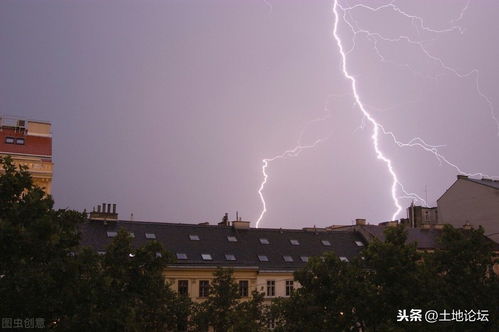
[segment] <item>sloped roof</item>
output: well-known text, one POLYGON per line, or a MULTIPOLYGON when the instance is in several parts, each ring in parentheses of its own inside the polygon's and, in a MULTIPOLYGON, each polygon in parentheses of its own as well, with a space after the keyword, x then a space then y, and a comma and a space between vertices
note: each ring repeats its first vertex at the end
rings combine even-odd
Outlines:
MULTIPOLYGON (((432 228, 428 229, 422 228, 404 228, 407 232, 407 237, 406 244, 416 243, 417 249, 424 250, 428 250, 441 248, 439 241, 439 237, 441 236, 443 229, 432 228)), ((385 237, 384 230, 390 226, 368 225, 361 225, 353 226, 360 230, 360 234, 364 234, 367 233, 371 238, 364 237, 364 240, 370 242, 372 238, 376 238, 381 241, 385 241, 385 237)), ((493 251, 499 251, 499 243, 497 243, 488 237, 484 236, 486 240, 493 244, 493 251)))
MULTIPOLYGON (((407 238, 406 243, 416 243, 417 249, 435 249, 440 247, 438 239, 441 234, 442 230, 440 229, 430 229, 410 228, 406 228, 407 234, 407 238)), ((360 227, 366 231, 374 237, 381 241, 385 241, 385 236, 384 231, 386 228, 385 226, 371 225, 356 226, 360 227)))
POLYGON ((359 247, 354 241, 364 242, 362 237, 354 231, 350 232, 311 231, 292 229, 274 229, 262 228, 236 229, 230 226, 207 225, 130 221, 114 221, 90 220, 81 226, 81 245, 89 246, 99 251, 106 249, 112 239, 107 236, 107 232, 112 231, 116 232, 121 228, 134 233, 133 246, 140 246, 151 240, 146 239, 145 233, 154 233, 157 241, 161 242, 166 250, 174 254, 179 253, 187 253, 188 260, 178 260, 174 265, 257 267, 264 270, 294 270, 307 264, 301 260, 301 256, 318 256, 328 251, 334 251, 337 256, 351 259, 358 254, 363 247, 359 247), (206 261, 201 258, 201 254, 210 254, 214 260, 206 261), (236 257, 235 261, 227 261, 224 254, 232 254, 236 257), (263 262, 259 260, 258 255, 267 255, 269 262, 263 262), (237 237, 237 242, 229 242, 227 236, 233 236, 237 237), (285 262, 283 256, 291 256, 294 262, 285 262), (195 235, 199 236, 199 241, 190 240, 189 235, 195 235), (270 244, 260 244, 260 237, 268 240, 270 244), (327 240, 332 246, 325 246, 321 240, 327 240), (290 240, 298 240, 299 245, 292 245, 290 240))
POLYGON ((499 180, 483 179, 477 179, 469 178, 465 180, 480 184, 485 185, 492 188, 497 189, 499 190, 499 180))

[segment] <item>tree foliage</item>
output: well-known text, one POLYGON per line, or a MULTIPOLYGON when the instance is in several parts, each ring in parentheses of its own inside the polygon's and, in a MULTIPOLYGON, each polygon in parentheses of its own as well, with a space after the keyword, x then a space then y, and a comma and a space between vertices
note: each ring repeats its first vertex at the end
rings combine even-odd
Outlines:
POLYGON ((79 248, 79 224, 87 221, 84 214, 68 210, 54 210, 52 198, 34 185, 30 175, 25 167, 16 167, 10 158, 0 159, 4 171, 0 176, 0 317, 22 318, 37 317, 44 319, 46 327, 75 331, 154 331, 175 330, 187 319, 189 303, 184 299, 179 299, 165 283, 163 272, 172 257, 164 251, 160 243, 153 241, 140 248, 134 248, 129 234, 122 229, 102 256, 87 248, 79 248))
POLYGON ((491 241, 484 237, 482 230, 469 230, 455 229, 449 226, 445 227, 440 238, 440 248, 434 252, 422 254, 417 251, 415 244, 407 244, 407 235, 402 226, 386 228, 385 241, 374 240, 362 253, 362 258, 348 263, 342 262, 332 253, 310 260, 304 269, 295 273, 295 277, 302 286, 288 299, 275 300, 271 313, 278 323, 277 331, 300 331, 304 329, 319 331, 493 331, 498 331, 497 310, 499 306, 499 293, 497 276, 492 271, 494 260, 491 241), (435 310, 439 312, 457 310, 489 310, 489 322, 440 322, 433 324, 422 322, 397 322, 398 311, 405 309, 435 310))

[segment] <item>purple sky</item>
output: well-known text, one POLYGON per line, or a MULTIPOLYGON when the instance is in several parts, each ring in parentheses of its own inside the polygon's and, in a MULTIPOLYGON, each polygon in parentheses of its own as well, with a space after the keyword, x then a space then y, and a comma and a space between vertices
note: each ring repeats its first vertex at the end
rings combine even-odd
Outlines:
MULTIPOLYGON (((371 139, 372 127, 355 103, 350 82, 343 75, 339 50, 333 35, 333 1, 128 1, 4 0, 0 2, 0 113, 51 121, 53 126, 55 174, 53 192, 56 206, 84 210, 103 202, 117 203, 121 218, 128 219, 132 211, 136 220, 183 222, 217 222, 226 211, 233 216, 237 209, 244 220, 256 221, 263 207, 257 192, 262 180, 262 159, 273 157, 295 147, 301 134, 302 144, 311 144, 321 137, 327 139, 296 157, 275 160, 267 166, 268 180, 263 191, 268 209, 260 225, 266 227, 301 227, 351 223, 354 218, 367 218, 372 224, 390 219, 395 209, 390 192, 392 179, 384 163, 376 158, 371 139), (326 120, 309 122, 322 116, 326 120)), ((340 1, 338 33, 347 51, 347 69, 357 80, 359 97, 370 114, 403 143, 419 136, 430 145, 446 145, 438 151, 465 172, 499 175, 498 128, 492 115, 499 117, 499 43, 499 1, 426 1, 394 1, 394 6, 372 11, 356 2, 340 1), (491 109, 487 99, 496 107, 491 109)), ((418 194, 432 205, 453 181, 458 171, 418 147, 399 148, 388 135, 380 135, 380 148, 392 161, 396 173, 407 191, 418 194)), ((374 8, 388 2, 364 1, 374 8)), ((400 199, 406 208, 412 200, 400 199)))

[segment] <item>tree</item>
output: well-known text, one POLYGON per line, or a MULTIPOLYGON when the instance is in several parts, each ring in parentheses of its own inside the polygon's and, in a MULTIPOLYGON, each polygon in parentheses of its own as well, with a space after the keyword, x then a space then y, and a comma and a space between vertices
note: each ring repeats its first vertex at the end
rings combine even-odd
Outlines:
POLYGON ((42 318, 46 327, 75 331, 158 331, 183 329, 181 323, 186 321, 190 304, 189 299, 179 299, 165 283, 163 273, 167 264, 172 261, 172 256, 165 252, 159 242, 152 241, 140 248, 134 248, 129 233, 121 229, 102 257, 90 249, 79 247, 79 224, 87 222, 85 214, 68 210, 54 210, 52 198, 34 185, 26 167, 16 167, 10 158, 0 159, 4 171, 0 175, 0 318, 42 318))
POLYGON ((429 282, 430 287, 439 291, 432 294, 432 306, 440 310, 450 310, 454 309, 463 310, 489 310, 491 323, 471 323, 453 322, 445 324, 447 329, 458 329, 462 331, 499 331, 499 319, 494 308, 499 308, 499 279, 493 270, 493 264, 499 262, 493 253, 494 246, 497 251, 497 244, 483 235, 483 229, 456 229, 451 226, 446 225, 439 240, 440 248, 433 253, 425 255, 425 264, 432 278, 429 282))
POLYGON ((238 286, 235 282, 233 276, 233 269, 228 269, 218 268, 214 274, 214 278, 210 286, 210 293, 207 300, 194 306, 193 323, 195 331, 206 331, 211 326, 216 332, 223 331, 249 331, 264 331, 265 318, 264 316, 263 295, 255 291, 252 294, 252 299, 245 301, 240 301, 241 297, 239 293, 238 286))
POLYGON ((0 316, 15 318, 44 318, 46 326, 57 324, 70 304, 66 292, 74 288, 78 278, 71 267, 75 261, 74 253, 76 252, 79 240, 77 225, 84 220, 84 215, 75 211, 63 210, 53 210, 53 201, 50 195, 46 195, 41 188, 35 186, 25 166, 16 167, 10 157, 0 159, 3 171, 0 177, 0 316))
POLYGON ((80 272, 81 280, 79 292, 75 295, 78 300, 75 314, 67 319, 69 329, 86 331, 91 330, 114 331, 154 331, 177 330, 179 322, 186 318, 187 314, 185 307, 178 305, 186 299, 180 299, 169 287, 165 282, 163 274, 165 268, 171 260, 171 256, 164 251, 160 243, 153 241, 140 248, 133 248, 132 243, 132 238, 128 232, 121 229, 111 243, 103 256, 83 250, 79 254, 81 266, 80 272))

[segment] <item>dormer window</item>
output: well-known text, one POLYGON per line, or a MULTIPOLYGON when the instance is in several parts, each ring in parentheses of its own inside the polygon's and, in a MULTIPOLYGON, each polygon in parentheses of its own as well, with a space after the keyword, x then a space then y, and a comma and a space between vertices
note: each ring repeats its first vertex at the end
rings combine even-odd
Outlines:
POLYGON ((190 240, 193 241, 199 241, 200 239, 198 235, 194 234, 190 234, 189 237, 190 240))

